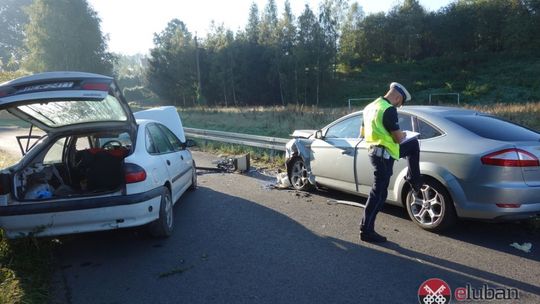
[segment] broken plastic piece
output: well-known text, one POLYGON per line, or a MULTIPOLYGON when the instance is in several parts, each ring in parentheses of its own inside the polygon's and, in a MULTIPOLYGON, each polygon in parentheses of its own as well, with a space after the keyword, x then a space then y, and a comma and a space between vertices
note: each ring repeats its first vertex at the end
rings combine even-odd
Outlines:
POLYGON ((281 172, 283 173, 278 173, 276 176, 276 183, 275 187, 278 188, 283 189, 291 187, 291 184, 288 176, 286 172, 281 172))
POLYGON ((530 243, 523 243, 521 246, 519 243, 513 242, 515 243, 510 244, 510 246, 522 251, 527 252, 525 253, 530 253, 532 246, 532 244, 530 243))

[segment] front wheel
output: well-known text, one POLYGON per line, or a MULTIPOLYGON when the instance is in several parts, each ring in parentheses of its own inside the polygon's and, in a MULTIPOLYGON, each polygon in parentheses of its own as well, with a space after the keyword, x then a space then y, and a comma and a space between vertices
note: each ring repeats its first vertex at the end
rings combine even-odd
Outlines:
POLYGON ((197 189, 197 176, 196 165, 195 160, 193 160, 192 165, 192 182, 189 188, 189 190, 193 190, 197 189))
POLYGON ((297 190, 306 191, 312 188, 310 183, 309 183, 307 170, 304 163, 303 159, 299 158, 295 158, 292 163, 289 176, 292 186, 297 190))
POLYGON ((415 196, 412 191, 409 191, 406 197, 406 206, 408 214, 412 221, 423 229, 434 232, 441 231, 455 224, 457 217, 452 200, 446 189, 441 185, 435 181, 427 180, 421 188, 421 195, 415 196))
POLYGON ((150 234, 154 237, 163 238, 169 237, 172 233, 174 226, 174 217, 173 204, 170 192, 168 188, 164 187, 163 193, 161 199, 159 214, 159 218, 155 221, 150 224, 149 227, 150 234))

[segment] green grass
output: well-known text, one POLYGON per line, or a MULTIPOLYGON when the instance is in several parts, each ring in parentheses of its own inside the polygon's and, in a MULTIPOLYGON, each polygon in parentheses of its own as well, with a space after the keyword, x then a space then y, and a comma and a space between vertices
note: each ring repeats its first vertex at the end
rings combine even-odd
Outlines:
POLYGON ((27 303, 46 303, 49 298, 50 277, 52 269, 51 265, 53 250, 55 244, 54 240, 48 239, 37 239, 30 237, 14 240, 7 240, 4 236, 3 232, 0 228, 0 303, 6 304, 27 303))
POLYGON ((240 133, 288 138, 291 133, 296 129, 314 129, 319 128, 348 113, 348 109, 344 108, 336 108, 338 109, 308 107, 304 108, 292 106, 288 107, 228 108, 209 108, 205 109, 201 108, 179 109, 184 126, 187 127, 234 132, 240 133))
MULTIPOLYGON (((29 303, 45 303, 48 299, 49 281, 51 268, 50 263, 52 255, 52 250, 55 244, 53 240, 47 239, 36 239, 31 237, 14 240, 9 240, 5 238, 3 230, 0 228, 0 304, 29 303)), ((4 151, 0 151, 0 169, 5 168, 15 163, 18 159, 10 155, 4 151)))

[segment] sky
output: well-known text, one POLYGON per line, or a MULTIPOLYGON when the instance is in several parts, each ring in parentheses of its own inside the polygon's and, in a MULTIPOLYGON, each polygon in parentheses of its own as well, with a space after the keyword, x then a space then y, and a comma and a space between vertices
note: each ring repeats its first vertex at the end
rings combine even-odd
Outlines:
MULTIPOLYGON (((169 21, 176 18, 184 22, 191 33, 204 37, 209 29, 211 21, 221 24, 235 32, 244 28, 248 18, 251 3, 255 2, 258 6, 260 13, 264 8, 268 0, 131 0, 88 0, 89 3, 98 14, 101 19, 101 31, 109 37, 109 51, 130 55, 140 53, 146 55, 153 46, 154 33, 159 33, 164 30, 169 21)), ((357 0, 366 14, 389 11, 393 6, 403 1, 397 0, 357 0)), ((322 0, 289 0, 293 14, 298 17, 302 12, 307 3, 313 11, 317 11, 318 5, 322 0)), ((453 0, 420 0, 421 5, 429 11, 435 11, 451 2, 453 0)), ((278 17, 282 15, 285 0, 276 0, 278 11, 278 17)))

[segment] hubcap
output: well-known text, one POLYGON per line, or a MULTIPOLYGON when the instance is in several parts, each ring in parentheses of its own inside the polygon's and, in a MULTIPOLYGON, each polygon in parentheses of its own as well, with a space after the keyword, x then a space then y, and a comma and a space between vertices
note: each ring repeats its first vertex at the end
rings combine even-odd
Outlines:
POLYGON ((165 204, 166 220, 167 226, 170 227, 172 226, 173 218, 172 206, 172 202, 170 196, 165 196, 165 204))
POLYGON ((444 200, 444 196, 434 188, 429 185, 424 185, 421 190, 421 197, 417 197, 413 195, 412 191, 408 193, 407 199, 411 212, 415 220, 421 224, 427 226, 433 225, 437 223, 442 219, 445 201, 444 200))
POLYGON ((307 176, 307 171, 302 161, 296 161, 292 169, 291 176, 291 181, 294 187, 297 188, 302 188, 307 182, 308 181, 307 176))

